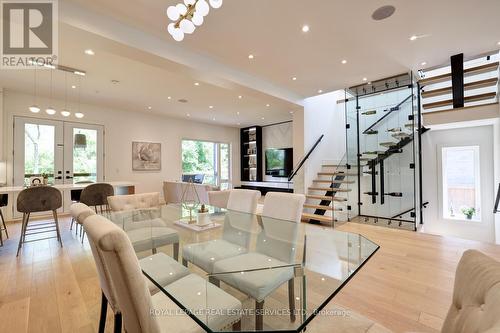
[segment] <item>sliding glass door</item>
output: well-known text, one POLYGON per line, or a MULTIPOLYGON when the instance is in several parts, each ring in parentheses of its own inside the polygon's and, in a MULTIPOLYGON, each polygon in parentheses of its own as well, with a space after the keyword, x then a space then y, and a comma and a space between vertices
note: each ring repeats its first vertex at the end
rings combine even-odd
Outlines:
POLYGON ((221 187, 221 189, 227 189, 231 187, 231 159, 230 144, 196 140, 187 140, 182 140, 182 166, 183 180, 186 181, 192 180, 194 182, 208 184, 221 187))
POLYGON ((67 184, 87 182, 97 182, 103 180, 103 126, 30 118, 15 117, 14 122, 14 185, 19 186, 28 185, 31 177, 47 177, 49 184, 67 184))

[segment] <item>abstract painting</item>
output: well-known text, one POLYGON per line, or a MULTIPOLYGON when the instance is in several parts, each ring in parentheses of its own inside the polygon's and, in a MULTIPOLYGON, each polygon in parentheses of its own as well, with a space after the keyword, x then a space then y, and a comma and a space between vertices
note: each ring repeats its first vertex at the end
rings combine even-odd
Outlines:
POLYGON ((161 171, 161 143, 139 142, 132 142, 132 167, 133 171, 161 171))

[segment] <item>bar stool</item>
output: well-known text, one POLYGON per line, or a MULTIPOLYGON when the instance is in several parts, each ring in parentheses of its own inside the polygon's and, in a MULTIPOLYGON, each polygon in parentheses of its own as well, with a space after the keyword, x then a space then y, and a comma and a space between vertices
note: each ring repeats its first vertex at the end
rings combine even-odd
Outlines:
POLYGON ((16 256, 18 256, 23 243, 48 239, 57 238, 62 248, 62 241, 60 235, 58 221, 57 211, 62 205, 62 196, 60 191, 55 188, 47 186, 42 186, 38 187, 33 187, 25 189, 19 193, 17 200, 17 211, 23 213, 21 235, 16 256), (42 212, 46 212, 47 211, 52 211, 54 219, 54 222, 46 222, 33 224, 29 227, 29 218, 31 213, 42 212), (42 234, 43 233, 49 233, 51 232, 56 232, 56 236, 26 240, 26 236, 42 234))
POLYGON ((9 237, 3 214, 1 208, 7 206, 8 204, 8 194, 0 194, 0 217, 2 225, 0 225, 0 246, 3 246, 3 239, 2 232, 5 231, 6 237, 9 238, 9 237))
MULTIPOLYGON (((80 202, 90 207, 93 207, 96 213, 97 214, 101 214, 105 211, 110 211, 107 198, 114 195, 114 188, 110 184, 104 183, 97 183, 89 185, 83 189, 80 198, 80 202)), ((82 235, 82 228, 80 228, 80 232, 82 244, 85 234, 85 229, 82 235)))

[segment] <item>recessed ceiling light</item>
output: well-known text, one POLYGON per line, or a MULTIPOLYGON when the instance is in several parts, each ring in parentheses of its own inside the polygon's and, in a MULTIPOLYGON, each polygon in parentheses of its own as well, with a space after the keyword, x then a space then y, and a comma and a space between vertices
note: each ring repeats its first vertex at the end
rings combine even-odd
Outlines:
POLYGON ((71 115, 72 114, 68 111, 66 110, 62 110, 64 111, 61 111, 61 115, 65 117, 67 117, 71 115))
POLYGON ((148 106, 148 110, 152 110, 152 107, 150 106, 148 106))
POLYGON ((238 122, 237 125, 241 125, 242 124, 238 122))
POLYGON ((266 107, 270 107, 270 104, 266 104, 266 107))
POLYGON ((363 81, 367 81, 367 78, 366 77, 362 79, 363 81))
POLYGON ((295 112, 291 111, 288 113, 292 114, 295 112))
POLYGON ((386 19, 393 15, 396 9, 395 7, 390 5, 385 5, 387 6, 383 6, 375 10, 372 15, 372 19, 378 21, 386 19))
POLYGON ((254 55, 253 54, 249 54, 248 57, 248 59, 254 59, 254 55))
POLYGON ((188 113, 185 115, 188 117, 192 116, 188 113))
POLYGON ((94 54, 95 56, 95 52, 91 49, 86 49, 84 52, 85 54, 93 56, 94 54))
POLYGON ((262 117, 260 118, 263 120, 266 118, 262 117))
POLYGON ((170 96, 167 97, 169 101, 170 100, 173 98, 170 96))
POLYGON ((409 38, 410 41, 414 41, 418 39, 418 36, 414 35, 413 35, 410 37, 409 38))
POLYGON ((303 25, 302 27, 302 31, 305 32, 309 32, 310 28, 308 25, 303 25))
POLYGON ((347 63, 347 59, 346 61, 345 59, 341 61, 342 64, 346 64, 347 63))
POLYGON ((370 81, 366 84, 371 85, 371 81, 370 81))
POLYGON ((209 108, 212 109, 215 107, 211 105, 210 104, 209 108))
POLYGON ((421 63, 421 66, 424 66, 428 64, 426 63, 425 61, 421 63))
POLYGON ((240 115, 240 112, 238 110, 237 115, 240 115))
POLYGON ((75 117, 79 119, 83 118, 84 116, 84 114, 82 113, 77 112, 79 113, 75 113, 75 117))
POLYGON ((320 93, 323 93, 323 91, 324 90, 320 89, 319 88, 318 93, 322 94, 320 93))
POLYGON ((72 85, 71 87, 72 89, 76 89, 76 85, 72 85))
POLYGON ((33 105, 29 107, 29 109, 32 113, 36 113, 40 112, 40 108, 36 105, 33 105))
POLYGON ((498 44, 496 45, 500 45, 500 41, 496 43, 498 44))
POLYGON ((195 86, 199 86, 201 84, 199 82, 195 82, 194 84, 195 86))
POLYGON ((214 117, 211 119, 214 121, 217 119, 214 117))
POLYGON ((292 80, 295 81, 297 80, 297 77, 292 77, 292 80))
POLYGON ((241 95, 239 95, 238 98, 241 99, 244 97, 241 95))

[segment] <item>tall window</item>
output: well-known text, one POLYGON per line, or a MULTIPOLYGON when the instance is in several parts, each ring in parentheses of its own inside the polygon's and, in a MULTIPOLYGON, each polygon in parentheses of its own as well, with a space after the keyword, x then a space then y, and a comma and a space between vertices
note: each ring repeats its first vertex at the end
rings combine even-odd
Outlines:
POLYGON ((230 187, 231 178, 230 149, 230 145, 226 143, 192 140, 182 140, 182 170, 184 179, 191 179, 196 182, 201 182, 207 184, 218 185, 222 189, 226 189, 230 187))
POLYGON ((450 219, 470 220, 477 221, 481 220, 480 176, 480 151, 479 146, 465 146, 461 147, 442 147, 442 154, 443 206, 443 217, 450 219))

